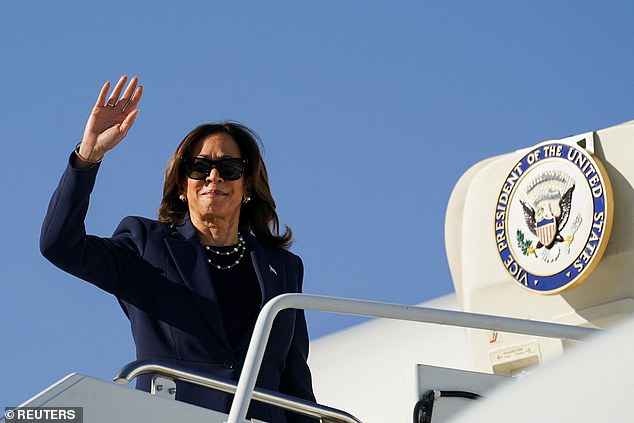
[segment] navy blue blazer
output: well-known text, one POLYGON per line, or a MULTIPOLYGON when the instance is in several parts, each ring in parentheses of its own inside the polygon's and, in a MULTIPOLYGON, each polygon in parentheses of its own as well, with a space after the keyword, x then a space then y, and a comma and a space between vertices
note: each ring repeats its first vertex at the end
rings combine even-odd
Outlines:
MULTIPOLYGON (((206 258, 195 229, 187 217, 179 226, 139 217, 125 217, 109 239, 85 234, 84 221, 99 165, 83 170, 76 169, 69 163, 51 200, 42 228, 40 246, 43 255, 59 268, 91 283, 115 296, 130 322, 138 360, 159 360, 226 379, 237 380, 241 372, 253 328, 232 348, 225 334, 206 258)), ((308 335, 303 311, 286 310, 277 317, 269 341, 256 386, 314 401, 310 372, 306 362, 308 351, 308 335)), ((280 293, 302 292, 303 264, 299 257, 285 250, 266 247, 251 236, 245 236, 262 294, 262 305, 280 293)), ((177 382, 176 399, 211 409, 228 412, 233 396, 182 382, 177 382)), ((253 401, 248 415, 269 422, 293 422, 314 421, 253 401)), ((150 390, 150 375, 138 377, 137 389, 150 390)))

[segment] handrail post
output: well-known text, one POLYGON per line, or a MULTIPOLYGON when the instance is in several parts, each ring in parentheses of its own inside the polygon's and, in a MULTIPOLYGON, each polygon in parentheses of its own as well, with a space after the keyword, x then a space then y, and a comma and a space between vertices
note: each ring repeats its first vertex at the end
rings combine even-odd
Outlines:
MULTIPOLYGON (((236 393, 236 382, 223 380, 189 369, 158 361, 141 360, 126 364, 115 376, 114 381, 118 383, 128 383, 133 379, 144 374, 158 375, 175 380, 186 382, 232 394, 236 393)), ((251 395, 253 400, 258 401, 309 417, 335 423, 361 423, 357 418, 346 412, 307 400, 263 389, 254 389, 251 395)))
POLYGON ((229 414, 227 423, 241 423, 245 421, 252 393, 253 392, 273 323, 281 308, 277 305, 283 302, 286 295, 294 295, 292 294, 284 294, 273 299, 266 304, 262 309, 258 317, 249 346, 243 367, 229 414))
POLYGON ((515 333, 520 333, 538 336, 581 340, 601 330, 591 328, 551 323, 446 310, 403 305, 301 294, 282 294, 269 301, 260 312, 254 329, 229 415, 227 423, 240 423, 244 422, 260 368, 274 319, 280 311, 289 308, 323 311, 339 313, 423 322, 515 333))

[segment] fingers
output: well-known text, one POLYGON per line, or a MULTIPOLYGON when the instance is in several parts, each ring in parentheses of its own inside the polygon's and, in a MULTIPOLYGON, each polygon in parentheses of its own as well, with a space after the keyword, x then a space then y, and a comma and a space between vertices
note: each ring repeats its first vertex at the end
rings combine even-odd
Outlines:
POLYGON ((110 87, 110 83, 108 80, 103 86, 101 90, 95 105, 95 107, 103 107, 106 97, 110 87))
POLYGON ((133 95, 132 96, 128 101, 128 102, 124 108, 124 111, 133 110, 135 110, 142 96, 143 92, 143 88, 142 86, 138 86, 134 91, 133 95))
POLYGON ((125 136, 132 126, 136 118, 139 113, 139 109, 134 109, 133 111, 129 113, 121 124, 119 129, 120 133, 122 133, 124 137, 125 136))
POLYGON ((121 110, 125 110, 129 103, 133 94, 137 88, 138 80, 136 76, 131 79, 122 96, 118 101, 119 106, 123 106, 121 110))
POLYGON ((119 97, 127 80, 127 75, 126 77, 125 75, 120 78, 115 87, 108 100, 106 104, 107 106, 114 107, 116 106, 119 99, 119 97))
POLYGON ((133 110, 137 107, 143 92, 142 87, 138 85, 139 79, 135 76, 130 81, 122 95, 121 94, 127 81, 128 77, 124 75, 120 78, 109 97, 107 96, 110 86, 110 81, 106 82, 102 88, 98 97, 95 107, 101 108, 106 107, 115 107, 121 112, 133 110), (106 97, 108 97, 107 103, 106 101, 106 97))

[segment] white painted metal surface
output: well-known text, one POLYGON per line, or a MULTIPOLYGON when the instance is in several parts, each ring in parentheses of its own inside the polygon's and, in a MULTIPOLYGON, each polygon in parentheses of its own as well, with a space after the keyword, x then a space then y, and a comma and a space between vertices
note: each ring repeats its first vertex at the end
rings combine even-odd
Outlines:
POLYGON ((476 314, 403 305, 301 294, 283 294, 272 299, 263 307, 257 320, 229 415, 228 423, 237 423, 244 420, 263 358, 268 338, 275 318, 280 311, 291 308, 296 309, 323 311, 364 316, 369 316, 474 328, 570 339, 581 340, 596 332, 595 329, 549 323, 476 314))
MULTIPOLYGON (((350 412, 366 423, 411 422, 413 408, 418 398, 415 367, 421 363, 460 369, 469 369, 470 365, 464 328, 381 319, 375 319, 323 337, 312 342, 310 347, 309 364, 312 370, 314 391, 318 401, 350 412)), ((457 306, 455 295, 451 294, 419 305, 430 308, 455 310, 457 306)))
MULTIPOLYGON (((513 378, 477 372, 425 365, 417 365, 416 370, 416 386, 417 398, 422 398, 425 393, 430 390, 439 391, 462 391, 477 394, 482 397, 477 401, 485 401, 488 394, 494 389, 502 384, 515 382, 513 378)), ((446 423, 451 418, 467 407, 473 406, 474 399, 441 397, 435 400, 432 412, 432 423, 446 423)))
MULTIPOLYGON (((232 394, 236 393, 236 383, 229 380, 219 379, 203 373, 191 370, 187 368, 176 366, 158 361, 143 360, 129 363, 122 368, 114 378, 115 382, 122 384, 128 383, 141 375, 150 374, 153 380, 160 380, 164 390, 174 387, 174 392, 166 397, 173 400, 176 389, 175 381, 183 381, 207 388, 232 394)), ((348 413, 302 399, 263 389, 255 389, 252 394, 252 400, 261 402, 293 412, 301 414, 312 418, 325 420, 335 423, 359 423, 358 419, 348 413)), ((152 395, 159 395, 158 386, 152 386, 152 395)))
POLYGON ((226 421, 227 415, 222 413, 165 398, 154 396, 149 393, 82 375, 74 372, 43 391, 21 405, 23 407, 83 407, 83 422, 89 423, 136 422, 168 423, 175 422, 208 423, 222 423, 226 421))
MULTIPOLYGON (((463 175, 454 188, 447 209, 445 225, 446 249, 452 277, 460 306, 466 311, 537 320, 605 328, 634 315, 634 284, 631 276, 634 272, 634 162, 634 121, 595 132, 593 148, 596 156, 604 165, 611 181, 614 199, 614 222, 608 246, 599 265, 583 284, 561 294, 545 296, 529 292, 521 287, 506 271, 499 258, 494 240, 494 210, 499 190, 509 169, 515 164, 521 152, 513 152, 487 159, 476 164, 463 175)), ((471 359, 475 370, 491 372, 496 363, 492 359, 497 352, 537 343, 538 349, 537 359, 541 363, 557 357, 563 353, 568 344, 556 339, 540 339, 530 336, 507 334, 499 334, 468 330, 471 359)))
POLYGON ((634 404, 632 400, 634 373, 634 336, 634 319, 598 336, 590 342, 584 343, 558 359, 540 368, 515 383, 507 385, 489 394, 487 400, 476 403, 457 416, 451 423, 462 423, 485 422, 489 423, 570 422, 580 423, 603 422, 630 422, 634 420, 634 404))

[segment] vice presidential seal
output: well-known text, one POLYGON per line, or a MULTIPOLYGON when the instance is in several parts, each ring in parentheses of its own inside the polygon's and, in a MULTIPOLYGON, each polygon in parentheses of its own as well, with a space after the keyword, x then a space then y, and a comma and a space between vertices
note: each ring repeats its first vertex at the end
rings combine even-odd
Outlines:
POLYGON ((611 188, 607 174, 600 162, 577 144, 564 141, 540 143, 524 155, 508 174, 499 193, 495 213, 495 240, 498 252, 503 264, 511 276, 524 287, 541 294, 553 294, 570 288, 582 282, 596 266, 601 258, 608 242, 612 222, 613 208, 611 188))

